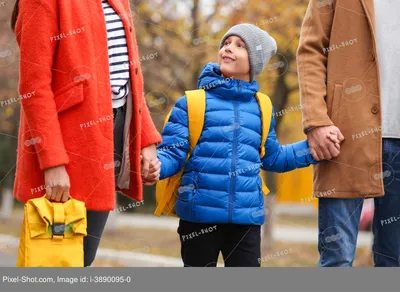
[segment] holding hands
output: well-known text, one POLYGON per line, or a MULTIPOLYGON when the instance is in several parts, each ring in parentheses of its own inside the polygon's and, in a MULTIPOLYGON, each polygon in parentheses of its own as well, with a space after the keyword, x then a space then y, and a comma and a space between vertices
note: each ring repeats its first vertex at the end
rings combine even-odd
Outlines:
POLYGON ((141 174, 143 182, 143 184, 148 186, 154 184, 159 180, 161 167, 161 162, 158 160, 157 155, 156 146, 157 145, 153 144, 151 145, 146 147, 142 149, 140 159, 141 157, 141 174))
POLYGON ((307 134, 307 138, 309 145, 311 154, 316 161, 327 160, 337 157, 340 153, 340 143, 345 139, 338 127, 331 125, 333 126, 323 126, 314 128, 310 130, 307 134))

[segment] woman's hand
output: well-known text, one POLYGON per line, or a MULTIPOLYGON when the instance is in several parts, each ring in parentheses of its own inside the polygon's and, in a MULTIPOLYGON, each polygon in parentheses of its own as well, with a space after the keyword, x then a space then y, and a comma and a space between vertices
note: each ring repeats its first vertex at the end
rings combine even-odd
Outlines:
POLYGON ((141 174, 145 185, 151 185, 155 183, 153 176, 154 174, 154 170, 156 170, 159 166, 157 162, 158 162, 157 153, 155 144, 153 144, 146 147, 141 150, 141 174))
POLYGON ((159 181, 161 168, 161 162, 158 159, 150 161, 149 168, 149 172, 147 177, 145 178, 143 178, 143 184, 147 186, 153 185, 154 184, 159 181))
POLYGON ((70 181, 69 176, 66 170, 64 165, 60 165, 62 166, 58 166, 46 169, 44 172, 45 180, 46 192, 46 196, 48 200, 52 200, 58 202, 65 202, 69 199, 70 191, 70 181))
POLYGON ((158 160, 157 159, 156 145, 154 144, 148 146, 143 148, 141 151, 141 172, 142 178, 146 178, 147 177, 149 173, 150 161, 154 160, 158 160))

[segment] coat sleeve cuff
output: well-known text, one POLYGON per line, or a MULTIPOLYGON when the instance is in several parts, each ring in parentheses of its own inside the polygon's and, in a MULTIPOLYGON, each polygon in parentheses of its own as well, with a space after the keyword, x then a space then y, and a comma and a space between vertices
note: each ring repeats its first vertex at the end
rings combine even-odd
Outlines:
POLYGON ((60 149, 59 150, 55 149, 51 151, 45 151, 44 149, 36 156, 38 156, 39 164, 41 170, 43 170, 57 166, 63 165, 67 165, 70 161, 68 156, 64 150, 60 149))
POLYGON ((142 149, 153 144, 157 145, 156 146, 161 143, 162 139, 160 134, 156 131, 152 133, 146 133, 146 129, 142 131, 141 142, 141 149, 142 149))
POLYGON ((308 132, 314 128, 324 126, 330 126, 335 124, 327 117, 328 118, 323 119, 313 120, 309 120, 303 121, 303 130, 306 135, 308 132))

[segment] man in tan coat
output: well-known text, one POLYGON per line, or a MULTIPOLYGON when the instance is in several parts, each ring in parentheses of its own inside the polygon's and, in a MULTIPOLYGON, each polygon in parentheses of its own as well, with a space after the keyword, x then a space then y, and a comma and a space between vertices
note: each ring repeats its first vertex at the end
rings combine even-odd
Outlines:
POLYGON ((319 266, 351 266, 354 260, 360 215, 365 198, 375 198, 375 213, 373 225, 374 239, 373 251, 375 266, 399 266, 400 246, 400 154, 400 108, 400 1, 386 0, 310 0, 301 31, 299 47, 297 53, 297 61, 301 98, 308 106, 303 109, 303 122, 304 130, 307 134, 311 153, 316 160, 333 159, 329 161, 322 161, 314 167, 314 195, 319 197, 319 246, 320 257, 319 266), (331 132, 338 133, 342 141, 339 155, 334 146, 326 137, 331 132), (321 195, 330 192, 330 196, 321 195))

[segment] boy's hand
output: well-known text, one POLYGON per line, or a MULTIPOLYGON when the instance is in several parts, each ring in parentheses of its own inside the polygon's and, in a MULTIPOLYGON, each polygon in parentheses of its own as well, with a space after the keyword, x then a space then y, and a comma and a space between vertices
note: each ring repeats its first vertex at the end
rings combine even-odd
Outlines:
POLYGON ((337 132, 333 131, 330 131, 327 135, 326 137, 335 144, 335 148, 336 147, 339 152, 340 150, 340 145, 341 141, 339 139, 337 132))

